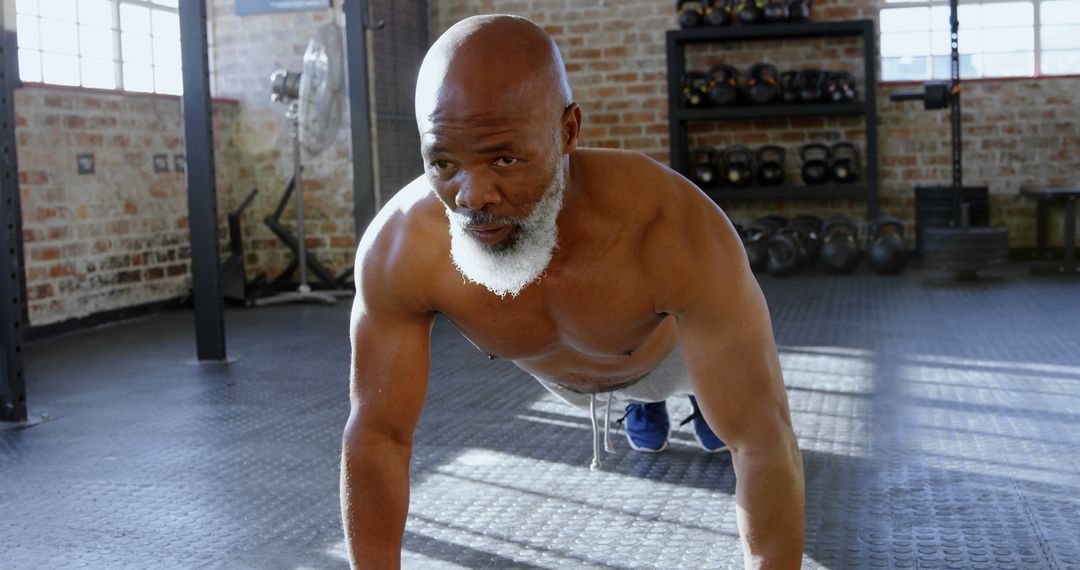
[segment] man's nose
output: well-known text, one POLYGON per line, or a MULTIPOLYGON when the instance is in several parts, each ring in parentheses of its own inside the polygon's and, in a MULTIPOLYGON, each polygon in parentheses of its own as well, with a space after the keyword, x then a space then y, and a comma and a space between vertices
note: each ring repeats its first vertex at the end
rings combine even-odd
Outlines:
POLYGON ((464 179, 459 187, 455 197, 455 204, 461 208, 478 211, 484 210, 487 206, 501 204, 501 196, 492 180, 488 177, 474 173, 466 173, 464 179))

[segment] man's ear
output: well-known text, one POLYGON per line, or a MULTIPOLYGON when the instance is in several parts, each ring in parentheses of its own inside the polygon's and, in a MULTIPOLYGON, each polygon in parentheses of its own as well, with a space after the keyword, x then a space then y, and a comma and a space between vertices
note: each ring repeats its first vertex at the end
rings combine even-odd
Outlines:
POLYGON ((572 102, 564 111, 561 120, 561 128, 562 154, 569 154, 577 148, 583 117, 581 109, 576 103, 572 102))

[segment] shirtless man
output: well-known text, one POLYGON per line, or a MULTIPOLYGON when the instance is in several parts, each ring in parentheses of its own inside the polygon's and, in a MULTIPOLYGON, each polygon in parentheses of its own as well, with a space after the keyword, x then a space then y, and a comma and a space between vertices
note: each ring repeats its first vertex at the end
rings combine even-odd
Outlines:
POLYGON ((661 402, 678 388, 680 369, 706 420, 733 455, 741 546, 747 568, 797 568, 802 555, 804 494, 803 474, 766 304, 750 270, 740 240, 724 213, 684 177, 640 154, 577 147, 583 112, 574 103, 555 41, 531 21, 509 16, 481 16, 461 21, 438 39, 424 59, 417 87, 416 112, 426 173, 403 189, 383 208, 361 239, 355 264, 357 292, 352 313, 351 413, 343 434, 341 494, 343 524, 351 563, 362 568, 398 568, 409 499, 409 469, 414 431, 421 415, 429 372, 430 334, 436 314, 446 316, 485 354, 510 360, 573 404, 594 403, 595 394, 633 397, 639 386, 661 391, 644 402, 661 402))

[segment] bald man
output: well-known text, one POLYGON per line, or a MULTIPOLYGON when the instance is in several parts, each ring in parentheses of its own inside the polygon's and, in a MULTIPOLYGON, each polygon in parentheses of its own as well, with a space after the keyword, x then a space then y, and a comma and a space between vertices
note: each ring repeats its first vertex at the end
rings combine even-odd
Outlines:
POLYGON ((358 568, 397 568, 409 501, 409 468, 414 431, 421 415, 428 381, 430 334, 436 314, 449 319, 475 346, 492 358, 508 359, 566 401, 591 409, 595 468, 599 466, 596 406, 627 405, 626 429, 633 448, 657 452, 665 447, 670 427, 663 401, 676 392, 695 395, 695 432, 706 449, 729 448, 735 470, 739 529, 747 568, 794 568, 800 565, 803 540, 803 474, 767 308, 731 223, 706 195, 680 175, 640 154, 577 147, 583 112, 574 104, 557 47, 543 30, 528 20, 507 16, 483 16, 460 21, 434 43, 421 67, 416 96, 416 112, 426 172, 395 195, 366 230, 355 257, 357 293, 352 312, 351 414, 344 431, 341 490, 342 512, 350 560, 358 568))

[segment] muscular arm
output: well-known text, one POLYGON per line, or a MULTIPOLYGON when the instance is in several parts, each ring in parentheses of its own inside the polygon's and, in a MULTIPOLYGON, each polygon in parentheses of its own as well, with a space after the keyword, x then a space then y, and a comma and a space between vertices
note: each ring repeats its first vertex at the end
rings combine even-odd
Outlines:
POLYGON ((401 269, 394 259, 394 251, 400 251, 400 244, 382 244, 365 236, 357 256, 357 293, 352 312, 351 335, 352 354, 350 399, 351 411, 343 434, 340 495, 343 524, 350 563, 356 568, 399 568, 401 547, 409 500, 409 471, 413 434, 421 414, 428 381, 430 338, 433 315, 415 303, 416 279, 401 269))
POLYGON ((687 362, 700 408, 712 430, 731 448, 736 476, 736 498, 739 529, 747 568, 798 568, 801 562, 804 527, 804 486, 802 462, 792 428, 787 399, 767 307, 745 259, 741 244, 726 217, 708 202, 694 208, 685 235, 673 235, 656 244, 666 251, 667 275, 672 276, 665 311, 677 316, 687 362))

